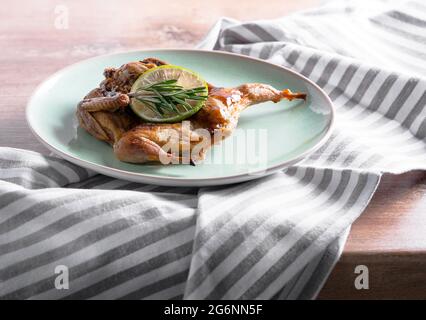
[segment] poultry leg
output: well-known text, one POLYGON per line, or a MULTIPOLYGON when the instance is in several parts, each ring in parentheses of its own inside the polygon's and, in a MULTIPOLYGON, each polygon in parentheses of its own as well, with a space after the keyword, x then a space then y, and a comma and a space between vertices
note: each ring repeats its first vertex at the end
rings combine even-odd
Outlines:
POLYGON ((101 89, 95 89, 84 98, 78 105, 76 114, 80 124, 83 128, 99 140, 105 141, 112 145, 113 144, 120 139, 122 134, 129 129, 134 121, 130 115, 129 116, 124 108, 129 104, 129 97, 125 94, 120 93, 103 97, 101 89))

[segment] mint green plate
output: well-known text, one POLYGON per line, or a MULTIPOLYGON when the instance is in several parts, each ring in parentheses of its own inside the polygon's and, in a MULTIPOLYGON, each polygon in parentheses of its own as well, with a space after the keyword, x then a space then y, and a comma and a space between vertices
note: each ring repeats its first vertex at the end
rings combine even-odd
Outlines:
POLYGON ((334 114, 332 103, 325 93, 316 85, 306 78, 285 68, 256 59, 230 53, 196 50, 149 50, 114 54, 92 58, 70 66, 56 73, 38 87, 27 106, 27 121, 35 136, 53 152, 74 163, 112 177, 145 183, 174 186, 203 186, 233 183, 249 180, 270 174, 294 164, 301 160, 322 145, 330 135, 332 129, 334 114), (232 136, 219 145, 210 150, 205 163, 193 167, 188 165, 130 164, 118 161, 115 157, 110 146, 96 139, 77 126, 75 115, 76 105, 83 96, 102 81, 104 68, 112 66, 117 67, 131 61, 141 60, 147 57, 157 57, 170 63, 191 69, 199 73, 209 82, 217 86, 231 87, 250 82, 266 83, 280 89, 289 88, 293 91, 306 92, 308 97, 306 102, 299 100, 285 101, 275 104, 270 102, 250 107, 242 113, 237 129, 232 136))

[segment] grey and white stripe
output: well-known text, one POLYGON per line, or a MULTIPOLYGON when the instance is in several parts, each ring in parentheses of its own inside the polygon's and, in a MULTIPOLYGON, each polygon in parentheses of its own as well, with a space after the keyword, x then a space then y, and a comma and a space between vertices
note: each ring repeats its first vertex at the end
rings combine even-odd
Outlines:
POLYGON ((341 1, 272 21, 239 22, 228 18, 220 20, 201 44, 201 48, 230 51, 258 57, 293 69, 312 79, 328 93, 337 108, 336 131, 326 144, 299 165, 269 177, 236 185, 202 189, 161 187, 128 182, 94 174, 60 159, 22 150, 0 147, 0 298, 5 299, 309 299, 315 298, 340 255, 352 222, 360 215, 373 195, 383 173, 398 173, 415 169, 426 169, 426 53, 426 7, 418 1, 368 1, 368 10, 358 1, 341 1), (69 266, 70 290, 54 289, 54 268, 58 265, 69 266))

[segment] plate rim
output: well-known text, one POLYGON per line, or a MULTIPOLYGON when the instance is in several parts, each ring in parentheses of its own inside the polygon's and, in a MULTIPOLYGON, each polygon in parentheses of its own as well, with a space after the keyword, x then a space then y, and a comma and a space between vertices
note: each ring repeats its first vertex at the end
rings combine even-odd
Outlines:
POLYGON ((27 124, 33 134, 39 142, 52 152, 69 161, 80 166, 111 177, 142 183, 169 186, 210 186, 230 184, 256 179, 267 176, 297 163, 304 159, 305 157, 319 149, 330 138, 335 126, 335 108, 329 96, 314 82, 303 75, 286 67, 278 65, 262 59, 241 54, 223 51, 202 49, 170 48, 153 48, 151 49, 140 49, 120 51, 101 55, 97 55, 71 64, 60 69, 49 76, 45 79, 35 88, 27 102, 25 110, 25 116, 27 124), (325 133, 321 139, 314 145, 299 155, 291 159, 267 168, 248 173, 209 178, 187 178, 165 177, 150 174, 133 172, 95 163, 90 161, 81 159, 73 155, 59 149, 52 145, 37 133, 31 122, 30 115, 30 108, 36 95, 39 91, 48 81, 74 67, 87 62, 91 60, 95 60, 101 57, 106 57, 123 54, 151 52, 153 51, 162 52, 177 52, 205 53, 229 56, 233 56, 241 59, 250 60, 266 64, 277 69, 281 69, 306 82, 313 86, 327 102, 330 109, 330 120, 325 133))

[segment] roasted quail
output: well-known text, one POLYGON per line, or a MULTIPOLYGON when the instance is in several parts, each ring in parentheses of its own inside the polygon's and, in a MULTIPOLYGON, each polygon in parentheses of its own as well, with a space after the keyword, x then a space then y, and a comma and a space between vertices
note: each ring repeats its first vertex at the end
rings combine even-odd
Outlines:
POLYGON ((278 102, 282 99, 305 99, 305 94, 293 93, 289 90, 278 90, 266 84, 252 83, 241 85, 235 88, 220 88, 209 85, 208 97, 203 108, 181 123, 146 123, 134 114, 128 106, 130 102, 128 94, 133 84, 140 75, 147 70, 167 63, 154 58, 149 58, 142 61, 128 63, 117 69, 107 68, 104 73, 105 79, 98 88, 93 90, 78 104, 77 115, 80 125, 94 137, 111 145, 117 158, 122 161, 134 163, 156 162, 167 163, 193 163, 203 160, 206 152, 213 142, 228 137, 237 126, 239 116, 244 109, 251 105, 269 101, 278 102), (210 136, 209 144, 201 148, 197 147, 202 140, 206 138, 206 134, 210 136))

